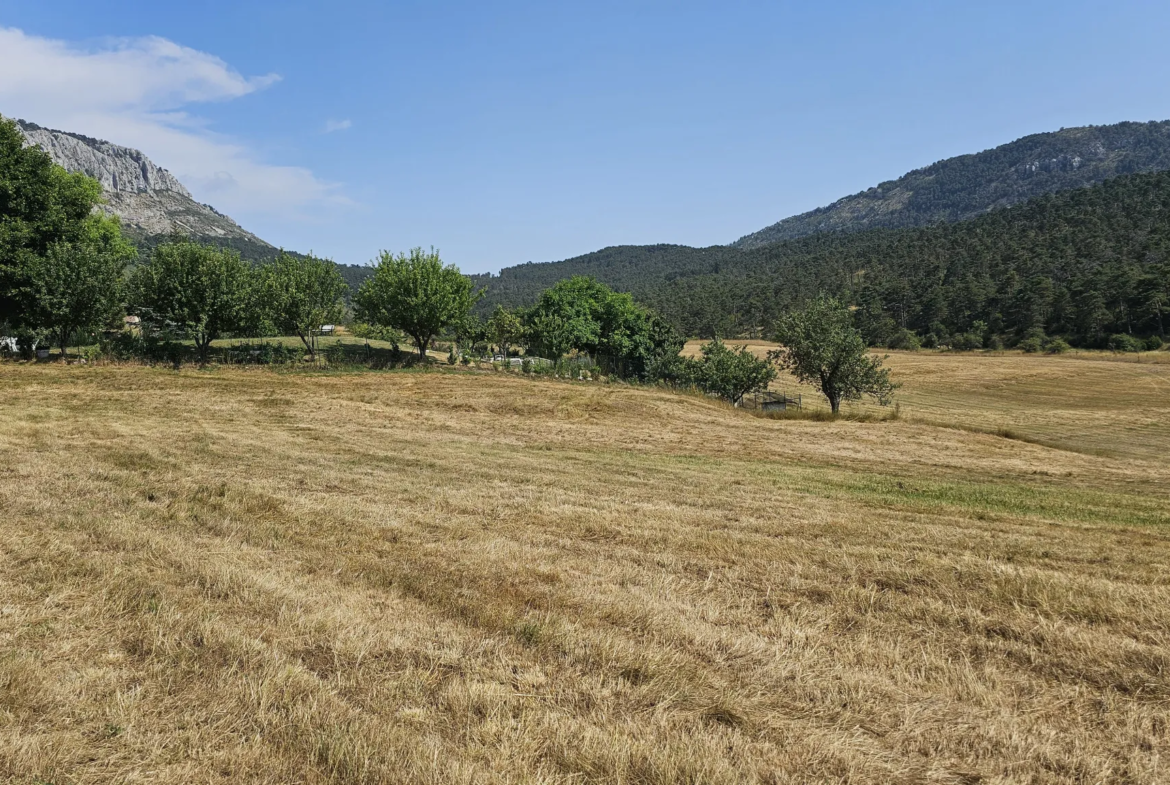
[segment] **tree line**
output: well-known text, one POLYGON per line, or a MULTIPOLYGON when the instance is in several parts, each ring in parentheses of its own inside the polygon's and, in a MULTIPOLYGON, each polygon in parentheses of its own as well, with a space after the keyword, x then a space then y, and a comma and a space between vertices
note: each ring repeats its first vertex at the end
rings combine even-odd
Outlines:
POLYGON ((848 305, 832 297, 820 296, 781 317, 770 336, 784 345, 764 358, 755 357, 744 345, 734 350, 716 337, 701 347, 699 357, 682 356, 683 337, 653 310, 589 277, 577 276, 557 282, 543 292, 531 307, 508 309, 499 304, 486 320, 470 312, 463 321, 455 323, 456 341, 472 351, 485 342, 492 342, 505 359, 512 348, 547 357, 560 357, 572 352, 599 359, 603 370, 620 378, 693 389, 737 404, 745 395, 766 390, 783 369, 802 382, 813 385, 824 394, 834 415, 843 403, 871 396, 883 405, 890 403, 896 388, 881 358, 871 355, 848 305))
MULTIPOLYGON (((66 173, 37 148, 26 147, 12 123, 0 123, 0 321, 29 348, 50 340, 66 355, 70 340, 86 341, 102 330, 139 343, 142 351, 180 352, 187 341, 201 362, 206 362, 214 341, 229 337, 298 336, 311 359, 316 357, 321 326, 340 322, 351 306, 345 300, 351 288, 332 261, 287 252, 261 264, 248 263, 234 249, 204 245, 178 235, 152 247, 143 259, 121 234, 117 219, 98 212, 100 186, 90 178, 66 173), (137 316, 138 335, 121 329, 127 314, 137 316)), ((590 277, 575 276, 550 285, 527 308, 507 309, 499 305, 486 320, 472 310, 485 292, 436 253, 417 248, 405 253, 382 252, 353 296, 349 319, 367 335, 381 335, 397 346, 400 335, 409 336, 421 361, 438 336, 452 341, 451 358, 471 356, 493 345, 506 358, 518 348, 537 358, 587 357, 609 375, 625 380, 689 386, 734 402, 751 392, 767 388, 780 365, 821 384, 835 409, 854 389, 836 379, 846 371, 806 372, 795 324, 813 324, 822 356, 840 331, 832 319, 849 318, 848 309, 834 301, 829 311, 810 309, 779 324, 780 335, 792 339, 786 354, 765 361, 715 340, 703 347, 700 358, 680 357, 684 337, 654 310, 590 277)), ((871 367, 859 338, 846 348, 855 355, 850 375, 871 367)), ((884 377, 870 373, 859 387, 880 395, 884 377)))

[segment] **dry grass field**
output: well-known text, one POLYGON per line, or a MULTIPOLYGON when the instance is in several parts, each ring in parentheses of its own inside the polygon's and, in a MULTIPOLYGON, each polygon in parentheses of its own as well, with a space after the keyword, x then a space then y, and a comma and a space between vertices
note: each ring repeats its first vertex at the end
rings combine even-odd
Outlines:
MULTIPOLYGON (((1062 449, 1163 461, 1170 453, 1170 352, 1127 355, 1098 352, 1079 352, 1057 356, 1039 356, 1014 353, 955 353, 921 352, 885 352, 894 379, 903 385, 897 396, 902 416, 910 420, 996 432, 1002 431, 1062 449)), ((819 392, 785 375, 772 386, 793 395, 800 393, 807 408, 828 411, 828 404, 819 392)), ((778 345, 769 342, 737 340, 728 343, 749 346, 759 357, 778 345)), ((863 403, 842 406, 844 411, 879 413, 879 406, 863 403)), ((702 341, 690 341, 683 352, 695 356, 702 341)))
MULTIPOLYGON (((1063 426, 1052 408, 1091 385, 1061 383, 1065 359, 1011 358, 1003 371, 967 369, 959 386, 912 356, 900 357, 908 419, 886 422, 766 420, 693 395, 465 372, 328 373, 0 364, 0 781, 31 783, 1153 783, 1170 781, 1170 468, 1137 440, 1166 438, 1157 427, 1127 433, 1125 411, 1076 399, 1063 426), (1027 428, 1101 454, 1066 450, 916 421, 915 417, 1027 428)), ((1144 400, 1141 416, 1165 406, 1165 376, 1117 362, 1093 384, 1095 400, 1144 400)))

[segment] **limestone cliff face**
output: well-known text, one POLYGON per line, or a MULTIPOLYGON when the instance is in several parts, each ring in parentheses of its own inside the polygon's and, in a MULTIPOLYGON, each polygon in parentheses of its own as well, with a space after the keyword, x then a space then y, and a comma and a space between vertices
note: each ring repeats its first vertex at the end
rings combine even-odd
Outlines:
POLYGON ((207 205, 196 202, 184 186, 168 171, 156 165, 140 151, 77 134, 44 128, 33 123, 18 120, 17 125, 30 144, 43 148, 56 163, 71 172, 81 172, 101 182, 105 202, 102 209, 119 217, 127 234, 141 240, 180 232, 204 241, 226 241, 235 246, 255 249, 272 249, 270 245, 242 228, 236 222, 207 205))

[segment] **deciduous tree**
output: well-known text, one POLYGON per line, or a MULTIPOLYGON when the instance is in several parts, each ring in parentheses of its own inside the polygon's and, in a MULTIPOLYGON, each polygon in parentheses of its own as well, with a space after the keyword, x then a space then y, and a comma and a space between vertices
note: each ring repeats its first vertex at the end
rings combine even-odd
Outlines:
POLYGON ((543 356, 557 358, 572 350, 588 353, 605 361, 611 372, 626 378, 647 378, 652 368, 662 357, 677 353, 682 343, 672 329, 655 313, 635 302, 629 294, 617 292, 589 277, 577 276, 559 282, 542 293, 526 317, 530 346, 543 356))
POLYGON ((349 287, 332 261, 311 257, 300 257, 282 252, 276 259, 258 270, 258 297, 272 325, 280 334, 299 336, 311 356, 316 357, 316 336, 323 325, 339 322, 344 310, 344 294, 349 287))
POLYGON ((90 230, 90 215, 101 196, 100 184, 81 174, 71 174, 53 163, 47 153, 37 147, 25 146, 25 139, 13 122, 0 118, 0 322, 29 326, 34 304, 30 297, 30 272, 37 260, 43 261, 52 245, 82 241, 90 230))
POLYGON ((369 322, 401 330, 414 339, 421 359, 425 359, 427 349, 433 337, 449 325, 456 323, 468 314, 477 297, 473 294, 471 281, 452 265, 444 265, 437 251, 424 252, 421 248, 414 248, 407 254, 382 252, 371 277, 364 282, 357 293, 356 301, 359 317, 369 322))
POLYGON ((701 347, 702 360, 698 364, 695 375, 699 387, 709 394, 717 395, 730 403, 737 403, 747 394, 766 390, 778 373, 775 367, 771 362, 755 357, 745 345, 733 350, 717 338, 701 347))
POLYGON ((163 333, 176 333, 193 339, 201 361, 205 362, 212 341, 227 334, 247 331, 254 279, 253 271, 234 251, 205 246, 180 237, 155 248, 147 262, 135 270, 130 282, 131 304, 147 327, 163 333))
POLYGON ((847 307, 834 298, 820 297, 803 309, 788 313, 779 320, 775 339, 784 346, 770 354, 771 358, 788 370, 802 382, 816 385, 828 399, 833 413, 838 413, 842 401, 858 400, 864 395, 872 395, 884 406, 889 403, 897 386, 889 380, 889 370, 882 367, 883 359, 868 355, 866 344, 847 307))
POLYGON ((123 315, 123 272, 127 263, 136 255, 133 247, 121 237, 116 219, 95 215, 88 218, 89 226, 86 235, 74 241, 61 241, 50 246, 45 254, 29 256, 26 268, 27 320, 50 332, 64 356, 70 336, 78 332, 99 327, 123 315))
POLYGON ((524 326, 520 317, 514 312, 497 304, 496 310, 489 319, 486 326, 488 334, 496 343, 502 355, 507 358, 509 346, 521 339, 524 333, 524 326))

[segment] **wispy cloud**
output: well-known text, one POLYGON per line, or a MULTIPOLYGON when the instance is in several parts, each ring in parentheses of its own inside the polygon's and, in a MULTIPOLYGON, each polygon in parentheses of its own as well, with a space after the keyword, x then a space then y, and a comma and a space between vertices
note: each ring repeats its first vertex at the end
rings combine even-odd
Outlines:
POLYGON ((331 133, 346 130, 352 127, 352 123, 349 119, 339 120, 330 119, 325 123, 324 130, 325 133, 331 133))
POLYGON ((244 77, 218 57, 157 37, 110 40, 93 47, 28 35, 18 29, 0 28, 0 114, 100 138, 139 149, 180 178, 197 198, 231 214, 287 214, 318 203, 344 201, 336 186, 322 181, 306 168, 267 163, 243 143, 209 130, 208 123, 189 110, 192 104, 238 99, 280 81, 278 74, 244 77))

